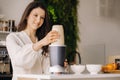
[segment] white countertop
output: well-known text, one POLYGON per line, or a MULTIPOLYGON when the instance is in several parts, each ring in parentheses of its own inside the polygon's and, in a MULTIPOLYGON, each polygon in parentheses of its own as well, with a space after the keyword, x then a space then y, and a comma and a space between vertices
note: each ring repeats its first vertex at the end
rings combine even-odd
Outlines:
POLYGON ((30 74, 26 74, 22 75, 24 74, 20 75, 21 74, 15 76, 18 77, 22 77, 27 78, 31 78, 44 79, 49 79, 47 80, 54 79, 79 79, 92 78, 120 78, 120 74, 97 74, 93 75, 89 74, 58 74, 44 75, 40 75, 30 74))

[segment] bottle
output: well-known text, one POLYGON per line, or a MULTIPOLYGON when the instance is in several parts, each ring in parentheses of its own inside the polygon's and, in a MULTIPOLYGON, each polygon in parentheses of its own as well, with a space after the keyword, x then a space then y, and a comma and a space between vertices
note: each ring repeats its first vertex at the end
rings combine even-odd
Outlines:
POLYGON ((9 30, 11 30, 10 25, 11 27, 11 20, 8 20, 8 31, 12 32, 9 30))
POLYGON ((3 22, 4 21, 0 20, 0 31, 2 31, 2 26, 3 22))
POLYGON ((117 64, 117 70, 120 70, 120 59, 116 58, 118 59, 115 59, 115 63, 117 64))
POLYGON ((65 69, 65 73, 70 73, 70 67, 66 58, 64 64, 65 69))
POLYGON ((12 31, 15 32, 16 32, 15 20, 12 20, 12 31))
POLYGON ((15 20, 9 20, 9 31, 11 32, 15 32, 17 29, 15 25, 15 20))

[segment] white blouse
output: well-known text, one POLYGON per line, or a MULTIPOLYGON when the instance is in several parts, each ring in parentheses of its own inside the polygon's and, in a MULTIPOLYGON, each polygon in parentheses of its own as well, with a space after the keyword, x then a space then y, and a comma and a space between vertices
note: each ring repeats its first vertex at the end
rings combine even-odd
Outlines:
POLYGON ((41 49, 38 51, 34 51, 32 47, 33 43, 27 34, 23 31, 19 32, 13 33, 11 33, 7 36, 6 41, 6 45, 8 52, 8 53, 10 57, 12 62, 13 72, 13 77, 14 79, 14 74, 45 74, 49 73, 50 62, 49 57, 42 55, 42 49, 41 49))

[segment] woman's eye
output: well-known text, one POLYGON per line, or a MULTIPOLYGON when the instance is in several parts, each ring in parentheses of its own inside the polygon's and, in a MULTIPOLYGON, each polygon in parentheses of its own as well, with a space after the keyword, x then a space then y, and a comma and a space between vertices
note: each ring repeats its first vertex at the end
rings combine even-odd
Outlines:
POLYGON ((43 17, 41 17, 41 19, 46 19, 43 17))
POLYGON ((36 17, 39 15, 34 15, 36 17))

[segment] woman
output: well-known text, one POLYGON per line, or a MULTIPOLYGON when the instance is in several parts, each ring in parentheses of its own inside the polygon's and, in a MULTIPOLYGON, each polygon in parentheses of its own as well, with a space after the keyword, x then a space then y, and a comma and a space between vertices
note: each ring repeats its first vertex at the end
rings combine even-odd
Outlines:
MULTIPOLYGON (((47 74, 49 72, 48 70, 50 65, 49 61, 49 57, 47 53, 48 53, 48 45, 56 41, 59 37, 59 36, 58 32, 54 31, 50 31, 49 25, 48 22, 48 17, 46 9, 40 2, 31 2, 27 7, 24 12, 20 22, 18 26, 18 32, 14 33, 11 33, 7 36, 6 41, 6 46, 10 57, 12 62, 13 72, 13 74, 47 74)), ((14 75, 13 76, 14 79, 14 75)))

